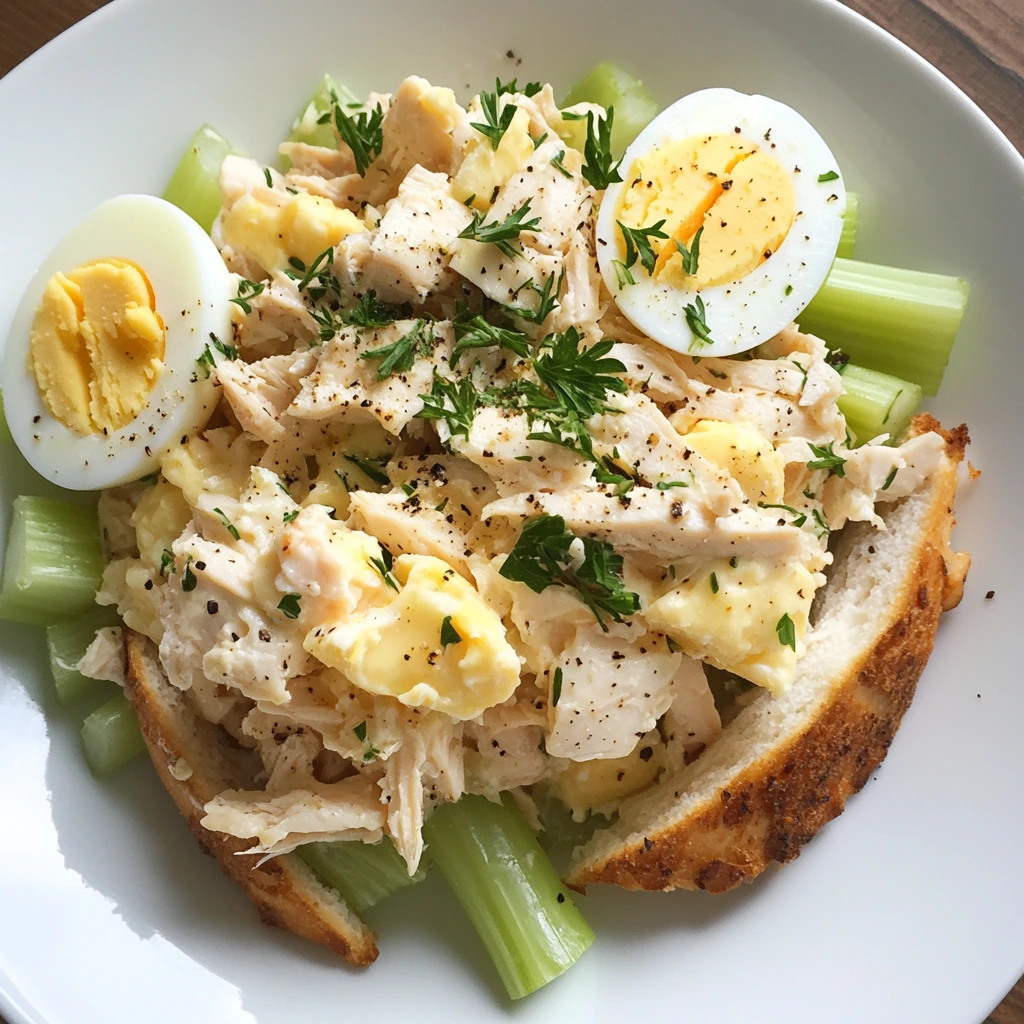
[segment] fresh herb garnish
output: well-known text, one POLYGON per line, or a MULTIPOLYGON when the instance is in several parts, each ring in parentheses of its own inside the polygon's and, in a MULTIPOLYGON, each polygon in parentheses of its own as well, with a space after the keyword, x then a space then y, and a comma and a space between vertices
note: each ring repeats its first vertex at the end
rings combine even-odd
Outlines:
POLYGON ((216 365, 216 361, 209 345, 205 345, 201 354, 196 360, 199 369, 202 370, 204 378, 208 379, 216 365))
POLYGON ((904 389, 900 388, 895 395, 889 405, 883 418, 882 423, 883 425, 888 422, 894 406, 896 402, 902 394, 904 389))
POLYGON ((533 96, 542 91, 542 86, 540 82, 529 82, 520 90, 517 84, 517 78, 514 78, 508 82, 502 84, 499 79, 496 79, 496 91, 497 95, 521 93, 528 98, 533 96))
POLYGON ((443 512, 447 506, 450 499, 447 496, 442 499, 442 501, 435 506, 434 510, 438 512, 443 512))
POLYGON ((193 560, 191 555, 187 555, 183 573, 181 580, 181 587, 184 592, 192 592, 196 587, 197 583, 197 579, 191 567, 191 564, 193 560))
MULTIPOLYGON (((609 184, 622 181, 619 169, 621 161, 613 161, 611 150, 611 132, 615 110, 610 106, 605 117, 597 119, 595 132, 595 117, 593 111, 587 112, 587 137, 584 149, 585 162, 582 168, 583 177, 598 191, 606 189, 609 184)), ((563 117, 567 116, 563 111, 563 117)))
POLYGON ((332 245, 319 254, 305 271, 304 276, 297 282, 298 291, 308 290, 311 298, 315 301, 319 300, 327 289, 327 281, 320 282, 321 291, 311 287, 313 283, 329 271, 334 259, 334 249, 332 245))
POLYGON ((881 488, 882 492, 888 490, 897 475, 898 468, 894 466, 891 470, 881 488))
POLYGON ((443 649, 452 644, 457 644, 462 642, 463 638, 458 632, 452 624, 452 615, 446 615, 442 621, 440 632, 440 641, 443 649))
POLYGON ((814 508, 812 512, 815 528, 816 537, 820 540, 830 532, 830 528, 822 513, 818 508, 814 508))
POLYGON ((289 512, 284 513, 282 521, 286 524, 294 521, 300 513, 301 509, 296 509, 289 512))
POLYGON ((265 289, 265 283, 261 282, 254 282, 247 279, 243 279, 239 281, 236 297, 230 300, 241 308, 245 314, 249 314, 253 311, 249 300, 263 293, 265 289))
POLYGON ((298 619, 300 612, 300 601, 301 595, 298 593, 287 593, 280 600, 277 607, 285 616, 291 619, 298 619))
POLYGON ((700 238, 704 229, 702 225, 695 233, 689 250, 680 240, 675 240, 675 245, 681 255, 684 272, 689 275, 696 274, 698 267, 700 238))
POLYGON ((478 396, 470 377, 464 377, 455 382, 441 376, 435 372, 431 392, 425 395, 420 395, 424 403, 423 409, 415 416, 425 419, 442 419, 447 422, 450 434, 454 437, 461 434, 468 439, 475 412, 478 396))
POLYGON ((732 556, 729 561, 729 565, 733 568, 736 568, 738 565, 738 556, 732 556))
POLYGON ((709 578, 711 593, 717 595, 720 589, 716 573, 712 571, 709 578))
POLYGON ((343 458, 354 465, 366 476, 375 483, 381 486, 386 486, 390 484, 390 479, 384 468, 390 460, 387 456, 379 457, 368 457, 364 458, 346 453, 343 458))
POLYGON ((392 343, 361 353, 359 359, 381 360, 376 379, 382 381, 395 374, 405 373, 412 369, 415 359, 429 357, 433 350, 433 335, 424 335, 425 320, 418 320, 410 331, 392 343))
POLYGON ((663 480, 656 483, 656 488, 661 491, 666 491, 675 488, 686 488, 690 486, 688 482, 680 480, 663 481, 663 480))
POLYGON ((651 237, 661 239, 666 239, 670 237, 661 230, 665 223, 664 218, 649 227, 629 228, 620 221, 616 222, 621 232, 625 242, 625 258, 624 262, 627 269, 632 268, 638 258, 650 276, 654 273, 657 258, 648 240, 651 237))
POLYGON ((345 113, 339 104, 334 103, 335 126, 340 137, 349 147, 352 152, 358 173, 363 177, 375 157, 381 152, 383 145, 383 126, 384 112, 379 102, 372 112, 365 111, 352 115, 345 113))
POLYGON ((515 545, 500 569, 500 574, 505 578, 525 583, 534 592, 541 593, 550 586, 565 586, 575 589, 580 599, 592 612, 603 630, 607 629, 602 613, 609 615, 617 622, 624 621, 622 616, 636 614, 640 609, 639 595, 625 589, 622 577, 623 559, 608 542, 588 537, 579 538, 567 531, 563 517, 545 514, 526 521, 515 545), (577 568, 569 568, 577 562, 571 549, 578 539, 583 547, 583 561, 577 568))
POLYGON ((239 532, 232 522, 220 508, 214 508, 213 510, 218 516, 232 538, 237 541, 241 539, 239 532))
POLYGON ((166 575, 169 570, 173 569, 175 561, 175 555, 168 549, 163 549, 159 569, 160 575, 166 575))
POLYGON ((525 359, 530 356, 530 344, 527 336, 519 332, 498 327, 491 324, 481 315, 470 317, 465 312, 455 317, 454 326, 456 341, 450 360, 450 365, 454 367, 463 352, 471 349, 497 346, 508 350, 525 359))
POLYGON ((502 304, 502 308, 509 314, 533 323, 541 324, 559 304, 559 297, 565 274, 564 270, 556 277, 553 272, 546 280, 542 288, 537 286, 532 279, 521 286, 519 290, 528 289, 536 293, 541 298, 537 310, 530 310, 518 306, 502 304))
MULTIPOLYGON (((620 497, 632 490, 636 483, 635 479, 624 469, 607 457, 602 457, 597 460, 593 473, 594 478, 600 483, 613 487, 615 495, 620 497)), ((617 453, 613 453, 613 458, 618 457, 617 453)))
POLYGON ((763 509, 771 509, 773 508, 785 510, 795 517, 792 523, 794 527, 801 527, 807 522, 807 515, 788 505, 759 502, 758 506, 763 509))
POLYGON ((791 295, 793 291, 793 287, 792 284, 787 284, 784 289, 784 293, 787 297, 791 295))
POLYGON ((388 549, 381 545, 381 558, 370 557, 369 562, 378 572, 387 586, 397 592, 399 588, 397 582, 391 574, 393 563, 393 557, 388 549))
POLYGON ((850 356, 839 349, 829 350, 826 356, 826 362, 842 375, 850 361, 850 356))
MULTIPOLYGON (((470 122, 471 126, 491 141, 492 149, 497 150, 503 136, 511 124, 518 109, 514 103, 506 103, 499 111, 500 103, 500 98, 508 89, 497 79, 494 93, 481 92, 479 96, 481 108, 486 123, 470 122)), ((509 84, 514 86, 515 79, 509 84)))
POLYGON ((263 172, 266 184, 268 188, 273 188, 273 181, 271 172, 269 168, 264 167, 263 172))
POLYGON ((386 304, 376 302, 376 290, 370 289, 362 295, 356 305, 342 317, 346 325, 368 328, 378 328, 388 326, 397 320, 397 311, 386 304))
POLYGON ((561 695, 563 680, 563 671, 560 666, 555 668, 552 684, 551 695, 551 703, 552 707, 557 706, 561 695))
POLYGON ((630 285, 635 285, 636 281, 628 267, 621 260, 613 260, 611 264, 615 271, 617 281, 617 285, 620 290, 630 285))
POLYGON ((796 652, 796 632, 794 623, 787 612, 781 617, 776 626, 776 630, 780 644, 791 647, 794 652, 796 652))
POLYGON ((550 161, 552 166, 554 167, 564 176, 571 179, 573 176, 572 172, 567 169, 562 162, 565 155, 565 150, 563 149, 550 161))
POLYGON ((530 202, 528 198, 522 205, 502 221, 485 223, 479 211, 474 211, 471 223, 461 231, 458 237, 476 240, 480 242, 494 244, 507 258, 514 259, 523 253, 514 243, 519 239, 521 231, 536 231, 540 225, 539 217, 525 222, 524 218, 530 209, 530 202))
MULTIPOLYGON (((695 299, 695 304, 687 304, 684 309, 687 323, 694 336, 694 342, 702 346, 714 343, 710 335, 706 319, 706 311, 701 296, 697 295, 695 299)), ((692 342, 690 348, 694 347, 692 342)))
POLYGON ((361 743, 365 743, 367 732, 367 725, 365 720, 353 728, 353 732, 357 739, 361 743))
POLYGON ((830 170, 819 175, 817 179, 818 183, 824 183, 839 179, 838 171, 830 170))
POLYGON ((548 336, 542 344, 543 354, 533 362, 538 376, 565 408, 585 419, 606 410, 604 399, 608 391, 625 393, 627 389, 625 381, 615 374, 625 373, 626 367, 619 359, 606 358, 616 342, 604 339, 588 348, 579 349, 582 337, 574 326, 562 333, 548 336))
POLYGON ((809 446, 815 458, 806 464, 809 470, 828 470, 830 474, 834 474, 841 478, 846 476, 844 467, 847 460, 833 451, 835 442, 833 441, 821 447, 810 442, 809 446))

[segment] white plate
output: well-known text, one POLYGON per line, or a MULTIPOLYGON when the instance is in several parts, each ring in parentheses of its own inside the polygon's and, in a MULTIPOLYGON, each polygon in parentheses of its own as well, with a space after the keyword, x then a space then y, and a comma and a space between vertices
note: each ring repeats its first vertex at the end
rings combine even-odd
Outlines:
MULTIPOLYGON (((807 0, 563 4, 526 0, 500 6, 461 0, 366 2, 335 0, 134 0, 113 4, 54 42, 0 83, 0 333, 39 260, 72 223, 100 200, 120 192, 159 191, 194 128, 205 120, 265 159, 325 69, 357 89, 387 89, 414 71, 467 95, 500 74, 552 79, 564 87, 598 59, 616 59, 638 70, 663 102, 707 85, 763 92, 799 108, 828 140, 864 206, 859 256, 966 275, 973 287, 969 310, 936 411, 949 422, 968 421, 982 478, 962 492, 957 541, 975 556, 964 602, 944 623, 917 698, 882 770, 794 864, 733 895, 594 893, 582 902, 599 940, 574 970, 537 996, 510 1008, 468 925, 437 882, 401 894, 371 916, 382 937, 379 963, 360 974, 311 944, 262 928, 243 896, 198 849, 146 761, 96 784, 82 765, 72 716, 55 713, 37 634, 16 625, 0 629, 0 1007, 15 1024, 111 1024, 317 1020, 611 1022, 646 1020, 972 1024, 999 1000, 1024 968, 1024 873, 1021 869, 1024 690, 1019 677, 1022 476, 1020 446, 1024 305, 1020 247, 1024 239, 1024 162, 969 100, 909 50, 836 3, 807 0)), ((3 453, 0 508, 25 489, 45 490, 10 452, 3 453)))

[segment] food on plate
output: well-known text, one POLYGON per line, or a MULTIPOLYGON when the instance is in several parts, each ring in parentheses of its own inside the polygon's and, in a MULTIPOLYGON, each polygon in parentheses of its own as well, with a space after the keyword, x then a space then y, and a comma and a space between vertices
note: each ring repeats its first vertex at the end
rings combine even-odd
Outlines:
POLYGON ((61 702, 114 692, 84 724, 85 757, 98 776, 130 761, 144 746, 199 842, 247 892, 263 918, 367 965, 378 953, 362 912, 436 867, 470 916, 513 999, 546 985, 581 957, 594 936, 566 890, 608 881, 629 888, 726 890, 795 855, 883 759, 929 653, 941 611, 957 604, 969 560, 949 547, 965 428, 947 431, 917 406, 939 384, 967 295, 962 281, 853 261, 858 205, 819 129, 781 102, 717 88, 693 93, 661 112, 631 74, 602 64, 560 106, 550 85, 499 81, 463 106, 452 91, 415 77, 363 101, 326 78, 297 118, 275 168, 241 155, 207 125, 189 146, 163 200, 131 195, 104 203, 54 250, 25 294, 3 364, 6 416, 16 443, 42 475, 73 490, 103 489, 98 505, 18 498, 0 596, 0 616, 44 625, 61 702), (542 842, 554 858, 574 846, 562 883, 542 842))

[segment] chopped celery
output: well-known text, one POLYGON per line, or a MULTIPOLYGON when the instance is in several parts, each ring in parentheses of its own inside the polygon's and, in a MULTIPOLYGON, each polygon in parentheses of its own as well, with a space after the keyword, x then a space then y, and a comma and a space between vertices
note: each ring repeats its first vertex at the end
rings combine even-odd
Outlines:
POLYGON ((226 156, 237 151, 209 125, 204 125, 196 133, 183 154, 163 194, 163 198, 177 206, 192 217, 208 233, 221 207, 219 176, 221 164, 226 156))
POLYGON ((21 496, 15 499, 0 594, 0 618, 23 623, 46 625, 73 616, 91 607, 101 581, 102 565, 98 519, 95 506, 76 505, 49 498, 21 496))
POLYGON ((859 195, 854 192, 847 192, 847 204, 840 241, 837 251, 837 256, 846 259, 852 259, 854 255, 859 213, 859 195))
POLYGON ((369 845, 354 841, 316 842, 300 846, 296 851, 325 883, 338 891, 355 911, 360 914, 396 891, 408 885, 422 881, 427 871, 423 865, 413 876, 409 875, 407 866, 388 837, 376 844, 369 845))
POLYGON ((848 427, 860 444, 886 432, 897 440, 904 432, 921 401, 922 389, 916 384, 876 371, 848 363, 843 372, 843 392, 838 401, 839 408, 846 419, 848 427))
POLYGON ((569 896, 526 821, 507 796, 502 803, 493 803, 480 796, 464 796, 460 801, 437 808, 424 827, 430 855, 465 910, 497 968, 511 998, 518 999, 542 987, 568 969, 591 944, 595 936, 569 896))
POLYGON ((335 149, 337 148, 337 140, 331 122, 320 124, 318 119, 332 111, 334 102, 345 104, 354 104, 359 102, 358 98, 347 88, 338 84, 331 76, 325 74, 313 96, 292 124, 292 129, 288 141, 298 142, 335 149))
POLYGON ((90 714, 84 721, 81 732, 86 760, 94 776, 103 776, 111 773, 141 753, 146 748, 134 710, 124 694, 118 694, 90 714))
POLYGON ((614 118, 611 136, 611 149, 614 156, 620 156, 629 145, 658 112, 659 104, 645 87, 640 79, 614 63, 606 62, 597 65, 574 86, 564 100, 562 106, 569 106, 582 102, 596 103, 606 108, 614 106, 614 118))
POLYGON ((94 638, 100 628, 119 624, 119 619, 114 608, 97 607, 81 615, 47 627, 47 643, 50 665, 59 702, 65 705, 107 687, 108 683, 83 676, 75 667, 94 638))
POLYGON ((841 348, 859 365, 895 375, 921 385, 925 394, 936 395, 968 300, 968 283, 962 279, 837 258, 824 285, 798 320, 802 329, 822 337, 831 348, 841 348))

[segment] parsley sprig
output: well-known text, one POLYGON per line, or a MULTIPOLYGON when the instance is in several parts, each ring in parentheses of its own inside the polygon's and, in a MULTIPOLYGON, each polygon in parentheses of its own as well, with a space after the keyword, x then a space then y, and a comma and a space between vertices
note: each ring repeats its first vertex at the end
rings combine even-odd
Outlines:
POLYGON ((518 108, 514 103, 500 104, 500 97, 505 93, 514 91, 515 79, 504 85, 497 79, 495 92, 481 92, 479 96, 481 108, 486 123, 472 122, 469 124, 490 141, 493 149, 497 150, 501 140, 514 118, 518 108))
POLYGON ((338 103, 334 103, 334 114, 335 126, 340 137, 351 149, 358 173, 363 177, 375 157, 381 152, 383 145, 383 128, 384 112, 379 102, 373 111, 363 111, 353 115, 347 114, 338 103))
POLYGON ((440 642, 443 649, 452 644, 458 644, 462 642, 463 638, 458 632, 452 624, 452 615, 447 615, 443 618, 440 630, 440 642))
POLYGON ((394 559, 390 551, 382 545, 380 546, 381 554, 381 558, 370 557, 369 562, 378 572, 387 586, 396 592, 399 590, 398 584, 392 574, 393 563, 394 559))
POLYGON ((696 295, 694 304, 688 303, 684 308, 684 313, 689 327, 694 336, 690 346, 691 351, 695 343, 700 347, 715 343, 710 336, 710 330, 706 321, 706 311, 701 295, 696 295))
POLYGON ((565 270, 556 277, 554 272, 546 278, 543 286, 539 286, 531 279, 521 286, 518 291, 526 289, 532 291, 540 297, 537 310, 531 310, 515 305, 502 304, 501 308, 510 315, 532 323, 541 324, 560 305, 559 298, 564 280, 565 270))
POLYGON ((418 418, 440 420, 446 421, 450 433, 453 437, 461 434, 468 439, 479 397, 470 377, 465 377, 453 382, 435 372, 431 392, 420 396, 424 403, 423 409, 416 414, 418 418))
POLYGON ((389 305, 377 302, 375 290, 371 289, 362 295, 356 305, 344 315, 344 321, 346 325, 356 326, 366 328, 376 328, 388 326, 398 318, 399 311, 389 305))
POLYGON ((819 446, 812 443, 808 445, 815 458, 806 464, 809 470, 828 470, 830 475, 833 474, 841 478, 845 476, 845 468, 846 458, 834 452, 834 440, 825 445, 819 446))
POLYGON ((391 482, 385 468, 390 460, 388 456, 374 457, 369 456, 365 457, 349 454, 345 454, 344 459, 356 467, 369 479, 380 486, 388 486, 391 482))
POLYGON ((417 358, 425 358, 430 356, 433 350, 434 338, 432 334, 423 332, 427 322, 421 319, 417 321, 411 330, 393 342, 361 353, 359 359, 381 360, 377 373, 377 381, 383 381, 395 374, 406 373, 411 370, 417 358))
POLYGON ((252 312, 252 307, 249 300, 263 293, 265 286, 265 282, 256 282, 246 279, 239 280, 236 297, 229 300, 239 306, 247 316, 252 312))
POLYGON ((623 559, 607 541, 588 537, 578 538, 567 530, 563 517, 544 514, 526 521, 513 549, 500 569, 500 574, 505 578, 525 583, 534 592, 541 593, 550 586, 563 586, 575 589, 581 601, 591 610, 602 629, 607 632, 606 615, 619 622, 641 610, 639 595, 626 589, 622 577, 623 559), (583 545, 583 561, 577 566, 570 549, 578 539, 583 545))
POLYGON ((525 359, 530 355, 530 340, 522 333, 493 325, 481 315, 472 316, 464 310, 457 313, 454 323, 456 342, 449 364, 454 367, 458 362, 462 353, 475 348, 498 347, 504 348, 525 359))
POLYGON ((616 342, 606 339, 587 348, 579 348, 583 338, 574 326, 564 332, 548 336, 542 344, 542 353, 534 362, 534 369, 541 381, 550 389, 562 407, 585 419, 606 410, 604 398, 609 391, 625 393, 628 387, 623 379, 614 375, 625 373, 627 367, 619 360, 607 356, 616 342))
POLYGON ((702 225, 695 233, 689 250, 682 242, 676 239, 674 243, 682 258, 682 264, 685 273, 689 275, 696 274, 698 267, 700 238, 704 229, 702 225))
POLYGON ((619 172, 621 161, 614 161, 611 152, 611 133, 615 110, 610 106, 605 117, 596 119, 592 111, 587 113, 587 137, 584 149, 585 162, 582 168, 583 177, 597 190, 605 190, 609 184, 623 181, 619 172))
POLYGON ((484 222, 482 216, 478 211, 474 211, 471 223, 459 233, 459 237, 493 244, 510 260, 522 255, 522 251, 515 245, 522 231, 536 231, 540 226, 539 218, 524 220, 530 209, 530 201, 528 198, 523 204, 502 221, 484 222))
POLYGON ((626 250, 624 264, 627 270, 633 267, 638 258, 650 276, 654 273, 657 258, 650 243, 648 238, 666 239, 670 237, 661 230, 665 223, 663 219, 648 227, 629 228, 618 220, 617 224, 624 238, 626 250))
POLYGON ((787 612, 781 617, 776 626, 776 630, 780 644, 789 647, 796 653, 796 635, 795 624, 787 612))

